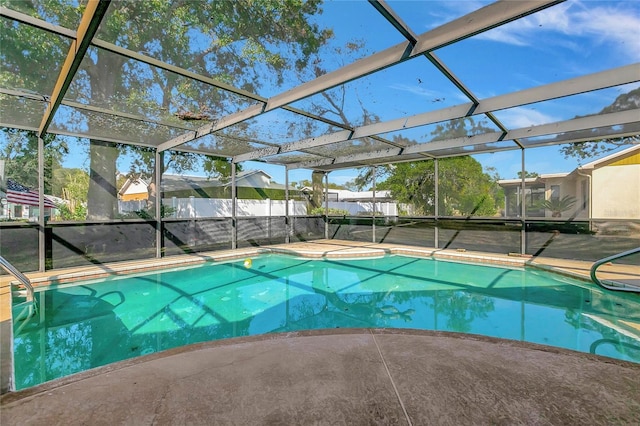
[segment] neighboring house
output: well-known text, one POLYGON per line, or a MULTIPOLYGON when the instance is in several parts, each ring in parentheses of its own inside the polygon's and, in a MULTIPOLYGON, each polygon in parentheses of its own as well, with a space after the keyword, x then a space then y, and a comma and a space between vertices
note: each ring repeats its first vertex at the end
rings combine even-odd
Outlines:
MULTIPOLYGON (((203 177, 187 176, 163 175, 162 184, 163 198, 177 197, 178 198, 186 198, 190 196, 205 198, 230 198, 232 182, 230 178, 220 179, 203 177)), ((273 182, 271 176, 262 170, 240 171, 235 178, 237 194, 237 198, 242 199, 284 199, 285 185, 273 182)))
MULTIPOLYGON (((526 178, 524 197, 527 217, 553 217, 553 212, 543 206, 544 200, 557 201, 569 196, 575 201, 569 209, 560 212, 560 217, 580 219, 597 218, 620 219, 640 219, 640 144, 583 165, 568 173, 544 174, 534 178, 526 178)), ((510 179, 497 182, 505 190, 505 217, 519 217, 521 213, 521 179, 510 179)))
MULTIPOLYGON (((39 208, 37 205, 29 204, 19 204, 8 201, 6 192, 0 189, 0 219, 5 220, 28 220, 32 222, 38 221, 39 215, 39 208)), ((52 217, 58 214, 58 208, 50 207, 46 206, 44 210, 47 220, 52 217)), ((68 201, 61 198, 46 194, 45 197, 51 202, 55 204, 61 204, 68 203, 68 201)))
MULTIPOLYGON (((229 198, 231 191, 231 178, 222 179, 193 176, 185 176, 164 174, 162 178, 162 186, 163 198, 188 198, 192 196, 198 198, 229 198)), ((252 170, 238 173, 236 179, 237 194, 238 198, 255 199, 284 199, 285 185, 273 182, 271 176, 262 170, 252 170)), ((119 191, 119 197, 120 201, 144 200, 148 199, 148 188, 150 181, 137 178, 128 179, 119 191)), ((294 196, 292 189, 290 196, 294 196)))
MULTIPOLYGON (((231 179, 218 179, 205 177, 172 175, 164 174, 162 180, 162 191, 163 205, 167 207, 165 214, 178 218, 215 217, 227 217, 232 214, 231 193, 231 179)), ((273 182, 271 176, 262 170, 252 170, 236 174, 236 188, 237 192, 236 215, 241 216, 272 216, 285 214, 285 185, 273 182)), ((123 214, 145 209, 150 180, 136 179, 128 179, 119 192, 119 212, 123 214)), ((306 203, 294 200, 300 196, 298 191, 290 188, 289 195, 290 199, 289 210, 291 214, 302 215, 306 214, 306 203)))
POLYGON ((148 191, 149 181, 146 181, 140 178, 133 178, 135 179, 128 178, 125 182, 121 189, 119 190, 118 194, 118 198, 122 201, 131 201, 148 200, 148 191))

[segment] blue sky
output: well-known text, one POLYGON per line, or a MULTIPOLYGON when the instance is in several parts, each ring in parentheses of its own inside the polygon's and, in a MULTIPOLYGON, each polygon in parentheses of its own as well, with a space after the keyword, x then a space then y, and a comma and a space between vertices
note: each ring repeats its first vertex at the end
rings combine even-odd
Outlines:
MULTIPOLYGON (((505 25, 453 45, 438 49, 435 53, 465 84, 480 99, 551 83, 640 61, 640 1, 568 1, 515 22, 505 25)), ((387 120, 469 101, 419 57, 404 64, 366 77, 361 85, 354 83, 347 86, 355 92, 365 93, 376 103, 375 112, 387 120)), ((499 120, 508 128, 518 128, 570 119, 580 115, 594 114, 612 103, 618 95, 637 88, 638 83, 568 98, 515 108, 495 113, 499 120)), ((391 6, 414 32, 420 34, 488 3, 472 1, 389 1, 391 6)), ((569 172, 589 160, 565 159, 559 152, 559 147, 552 146, 526 150, 525 169, 541 173, 569 172)), ((359 2, 349 2, 350 13, 339 12, 346 2, 335 2, 325 9, 326 14, 336 13, 335 22, 341 28, 353 28, 353 33, 336 31, 337 43, 343 42, 351 37, 362 37, 362 19, 375 19, 354 14, 359 2)), ((521 151, 515 150, 474 156, 486 167, 495 167, 502 178, 513 178, 521 168, 521 151)), ((377 52, 397 42, 387 31, 371 31, 370 26, 365 45, 370 52, 377 52)), ((358 173, 354 170, 336 170, 329 175, 332 182, 343 183, 352 179, 358 173)), ((265 169, 280 181, 281 168, 265 169)), ((413 129, 412 136, 420 136, 421 129, 413 129)), ((311 173, 294 171, 295 176, 311 173)))
MULTIPOLYGON (((494 29, 434 52, 463 82, 477 98, 482 99, 628 64, 640 62, 640 1, 567 1, 518 21, 494 29)), ((381 71, 346 85, 345 112, 356 122, 361 110, 358 99, 366 99, 368 108, 384 121, 464 103, 469 101, 423 57, 417 57, 398 66, 381 71)), ((329 72, 362 56, 381 51, 405 40, 365 0, 326 2, 320 24, 334 27, 335 37, 322 59, 329 72), (336 56, 331 49, 355 40, 364 46, 352 55, 336 56)), ((513 108, 495 114, 508 129, 566 120, 581 115, 594 114, 613 102, 618 95, 636 88, 638 84, 613 88, 570 98, 513 108)), ((415 33, 420 34, 490 3, 473 1, 390 1, 389 4, 415 33)), ((541 173, 569 172, 580 164, 576 159, 565 160, 555 147, 527 150, 526 170, 541 173)), ((495 167, 502 178, 513 178, 520 169, 521 155, 519 150, 475 156, 485 167, 495 167)), ((261 168, 271 174, 276 181, 284 183, 284 167, 247 162, 245 169, 261 168)), ((356 176, 357 170, 338 170, 330 173, 330 181, 342 184, 356 176)), ((280 93, 294 84, 290 81, 276 87, 266 81, 260 94, 267 97, 280 93)), ((88 167, 86 154, 69 155, 65 167, 88 167)), ((417 128, 405 133, 415 140, 428 140, 430 128, 417 128)), ((310 179, 311 171, 296 170, 290 173, 290 181, 310 179)), ((322 100, 317 96, 297 102, 294 106, 304 109, 322 100)), ((127 159, 122 159, 118 167, 125 172, 128 168, 127 159)), ((282 143, 274 131, 275 142, 282 143)), ((83 149, 74 152, 87 152, 83 149)))

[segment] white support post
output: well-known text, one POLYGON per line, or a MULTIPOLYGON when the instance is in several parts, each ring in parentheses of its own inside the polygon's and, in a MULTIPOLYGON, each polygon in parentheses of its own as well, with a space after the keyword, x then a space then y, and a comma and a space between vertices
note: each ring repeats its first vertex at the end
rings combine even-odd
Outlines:
POLYGON ((155 207, 156 229, 156 258, 162 258, 163 249, 162 226, 162 196, 161 185, 163 169, 163 161, 164 157, 163 152, 156 150, 155 155, 155 195, 155 207))
POLYGON ((525 151, 523 147, 521 150, 521 194, 520 198, 521 210, 521 247, 520 249, 522 255, 526 253, 526 197, 525 189, 526 191, 525 174, 525 151))
POLYGON ((285 166, 285 243, 290 243, 290 220, 289 213, 290 215, 289 208, 289 170, 285 166))
POLYGON ((40 272, 44 272, 46 268, 46 253, 45 228, 44 203, 44 141, 40 135, 38 138, 38 191, 39 197, 38 201, 39 213, 38 217, 39 229, 38 247, 39 269, 40 272))
POLYGON ((325 172, 325 239, 329 239, 329 211, 328 186, 329 182, 328 180, 328 176, 329 172, 325 172))
POLYGON ((373 176, 372 197, 373 205, 372 230, 372 243, 376 243, 376 182, 377 166, 373 166, 373 176))
POLYGON ((434 182, 435 186, 434 190, 435 200, 434 212, 435 216, 434 239, 434 244, 435 248, 439 248, 439 230, 438 226, 439 206, 439 173, 438 160, 437 157, 434 161, 434 182))
POLYGON ((231 228, 232 249, 237 249, 237 221, 236 200, 237 196, 236 191, 236 163, 232 161, 231 166, 231 196, 232 218, 232 230, 231 228))

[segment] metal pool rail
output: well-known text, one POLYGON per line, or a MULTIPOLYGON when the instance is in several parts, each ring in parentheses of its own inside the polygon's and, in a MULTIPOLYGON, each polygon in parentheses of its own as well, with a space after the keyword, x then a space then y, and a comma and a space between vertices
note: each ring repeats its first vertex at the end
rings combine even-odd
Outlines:
POLYGON ((596 273, 597 269, 602 265, 609 262, 635 254, 640 253, 640 247, 636 248, 610 256, 599 260, 595 262, 592 266, 590 270, 590 275, 592 280, 598 285, 606 289, 618 291, 639 292, 640 294, 640 287, 634 285, 628 284, 624 284, 621 286, 616 286, 605 284, 601 280, 597 278, 596 273))

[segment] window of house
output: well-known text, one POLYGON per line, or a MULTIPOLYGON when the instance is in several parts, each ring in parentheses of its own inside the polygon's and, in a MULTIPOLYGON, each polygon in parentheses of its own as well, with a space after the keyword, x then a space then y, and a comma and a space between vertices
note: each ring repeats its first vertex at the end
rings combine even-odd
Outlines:
POLYGON ((551 185, 550 188, 551 189, 550 194, 550 200, 559 200, 560 198, 560 186, 558 185, 551 185))
POLYGON ((545 199, 545 188, 544 184, 533 184, 535 185, 528 186, 525 193, 527 195, 526 200, 526 212, 527 216, 532 217, 544 217, 545 213, 545 210, 542 204, 544 203, 545 199))
MULTIPOLYGON (((525 187, 524 198, 526 213, 527 217, 544 217, 545 211, 542 205, 545 199, 545 188, 544 184, 532 184, 525 187)), ((505 188, 505 192, 506 204, 505 208, 507 217, 521 217, 521 207, 520 203, 521 197, 521 187, 518 186, 505 188)))

